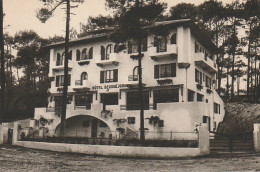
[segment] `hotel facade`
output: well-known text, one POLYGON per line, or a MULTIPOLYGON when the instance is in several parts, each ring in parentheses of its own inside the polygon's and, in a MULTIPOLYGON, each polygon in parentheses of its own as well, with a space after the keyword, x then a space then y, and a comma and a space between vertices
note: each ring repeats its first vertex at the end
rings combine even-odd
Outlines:
MULTIPOLYGON (((224 119, 224 105, 219 95, 215 90, 217 69, 215 52, 216 47, 191 20, 173 20, 175 21, 158 22, 146 28, 149 34, 142 42, 142 70, 143 88, 145 137, 149 139, 175 139, 168 133, 186 133, 193 132, 199 124, 207 123, 209 131, 216 131, 219 123, 224 119), (165 28, 169 31, 167 35, 157 36, 151 31, 157 27, 165 28)), ((69 71, 68 93, 65 135, 69 137, 108 138, 122 138, 139 137, 140 121, 140 112, 138 86, 138 61, 130 58, 137 54, 137 42, 131 39, 124 44, 115 44, 109 38, 109 32, 105 32, 94 33, 82 38, 70 41, 69 52, 69 61, 68 65, 69 71)), ((64 77, 64 42, 50 45, 49 75, 51 82, 49 90, 50 94, 47 107, 35 109, 35 119, 39 121, 44 118, 53 121, 45 126, 45 135, 54 136, 59 135, 60 117, 62 102, 62 89, 64 77)), ((190 138, 188 134, 180 137, 190 138)))

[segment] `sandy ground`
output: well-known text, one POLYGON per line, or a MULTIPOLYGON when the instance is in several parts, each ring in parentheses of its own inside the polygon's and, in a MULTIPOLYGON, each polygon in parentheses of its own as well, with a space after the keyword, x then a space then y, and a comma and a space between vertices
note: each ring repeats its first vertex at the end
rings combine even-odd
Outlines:
POLYGON ((166 160, 155 160, 135 159, 100 157, 89 156, 80 154, 62 153, 29 149, 19 147, 5 146, 0 146, 0 172, 9 171, 30 171, 34 172, 61 171, 103 171, 107 172, 122 171, 142 171, 146 172, 155 171, 205 171, 260 171, 260 154, 251 154, 247 153, 239 154, 226 154, 210 155, 206 157, 182 159, 166 160))

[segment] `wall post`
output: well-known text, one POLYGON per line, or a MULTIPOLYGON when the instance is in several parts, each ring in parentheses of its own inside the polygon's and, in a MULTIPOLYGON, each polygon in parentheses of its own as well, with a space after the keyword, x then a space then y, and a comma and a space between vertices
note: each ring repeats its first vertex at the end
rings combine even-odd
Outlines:
POLYGON ((254 124, 253 139, 254 144, 254 148, 255 152, 260 152, 260 124, 258 123, 259 124, 254 124))
POLYGON ((202 124, 202 125, 198 127, 199 143, 199 148, 202 155, 205 155, 210 153, 209 142, 209 133, 207 124, 202 124))
POLYGON ((13 132, 12 145, 16 145, 18 140, 18 126, 21 125, 17 122, 15 122, 14 125, 13 132))
POLYGON ((0 145, 4 143, 4 130, 3 132, 4 128, 4 127, 1 123, 0 125, 0 145))

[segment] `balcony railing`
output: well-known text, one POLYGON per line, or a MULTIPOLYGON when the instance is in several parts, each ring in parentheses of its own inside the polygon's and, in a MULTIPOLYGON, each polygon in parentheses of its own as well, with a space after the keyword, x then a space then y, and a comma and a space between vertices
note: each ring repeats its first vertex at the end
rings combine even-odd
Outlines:
POLYGON ((138 81, 138 75, 129 75, 128 77, 128 81, 138 81))
POLYGON ((161 58, 170 57, 177 57, 177 45, 175 44, 166 44, 164 45, 163 45, 155 47, 151 47, 148 49, 149 55, 152 59, 156 61, 156 60, 160 60, 161 58))
POLYGON ((212 58, 207 55, 209 54, 205 54, 201 52, 197 52, 199 53, 195 53, 195 64, 202 67, 203 68, 207 69, 209 72, 214 73, 217 71, 215 62, 211 59, 212 58))
POLYGON ((81 80, 75 80, 75 86, 82 86, 83 84, 81 80))
MULTIPOLYGON (((140 110, 140 104, 128 104, 126 105, 120 105, 120 110, 140 110)), ((144 110, 154 109, 153 108, 153 104, 144 104, 144 110)))
POLYGON ((118 65, 119 63, 119 54, 117 53, 113 53, 109 54, 106 54, 104 59, 101 59, 101 54, 99 59, 98 57, 96 63, 96 64, 101 67, 105 65, 109 65, 113 64, 114 65, 118 65))

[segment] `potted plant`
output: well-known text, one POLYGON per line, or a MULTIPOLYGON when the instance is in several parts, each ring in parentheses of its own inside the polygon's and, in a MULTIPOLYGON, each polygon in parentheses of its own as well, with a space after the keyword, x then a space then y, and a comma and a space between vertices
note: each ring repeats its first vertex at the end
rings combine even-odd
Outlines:
POLYGON ((199 82, 196 86, 199 91, 202 91, 200 90, 204 88, 203 87, 199 82))
POLYGON ((165 79, 157 80, 158 85, 166 85, 173 84, 173 83, 172 79, 168 78, 165 79))
POLYGON ((113 111, 114 110, 102 110, 101 113, 101 117, 107 118, 107 116, 108 116, 112 117, 113 111))
POLYGON ((212 90, 208 88, 207 88, 206 92, 209 94, 213 93, 212 92, 212 90))

